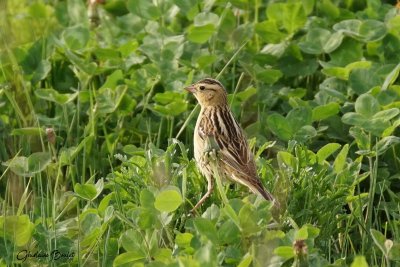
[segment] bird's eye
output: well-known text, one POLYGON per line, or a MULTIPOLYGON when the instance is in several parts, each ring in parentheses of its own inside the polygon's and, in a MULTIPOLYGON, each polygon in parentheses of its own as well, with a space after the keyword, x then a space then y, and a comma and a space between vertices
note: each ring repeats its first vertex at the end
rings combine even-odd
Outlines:
POLYGON ((199 88, 200 90, 204 90, 205 88, 205 86, 200 86, 199 88))

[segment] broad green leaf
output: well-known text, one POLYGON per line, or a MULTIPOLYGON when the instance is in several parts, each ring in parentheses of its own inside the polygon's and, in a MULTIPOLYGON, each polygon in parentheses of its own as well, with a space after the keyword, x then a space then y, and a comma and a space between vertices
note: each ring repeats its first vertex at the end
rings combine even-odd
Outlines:
POLYGON ((16 246, 21 247, 27 244, 30 240, 32 236, 33 232, 35 226, 30 220, 28 215, 21 215, 19 216, 0 216, 0 229, 1 227, 0 235, 6 239, 10 240, 14 242, 16 246))
POLYGON ((53 89, 37 89, 34 91, 36 96, 42 99, 48 100, 49 101, 54 102, 60 105, 63 105, 74 100, 78 95, 78 92, 71 94, 61 94, 57 91, 53 89))
POLYGON ((25 177, 30 177, 37 173, 42 171, 49 165, 51 161, 51 157, 50 153, 44 152, 37 152, 32 154, 28 157, 24 157, 22 156, 13 158, 3 163, 3 165, 7 166, 16 174, 25 177))
POLYGON ((309 54, 316 54, 316 55, 324 53, 324 44, 326 44, 330 38, 331 34, 328 30, 320 28, 311 28, 307 33, 306 38, 305 36, 305 41, 299 43, 299 46, 302 51, 309 54))
POLYGON ((345 144, 342 149, 337 156, 333 164, 333 168, 336 174, 340 173, 344 168, 346 163, 347 153, 348 155, 349 145, 347 144, 345 144))
POLYGON ((64 41, 68 47, 72 50, 77 50, 85 48, 89 40, 90 34, 89 30, 85 27, 81 25, 78 25, 68 28, 65 29, 62 35, 64 41))
POLYGON ((32 78, 32 84, 36 84, 40 81, 46 78, 48 74, 49 74, 51 69, 51 65, 50 61, 46 60, 42 60, 34 72, 32 78))
POLYGON ((165 105, 175 101, 178 99, 181 100, 183 100, 184 96, 184 94, 182 93, 166 91, 167 92, 157 93, 155 94, 153 98, 154 101, 162 105, 165 105))
POLYGON ((264 21, 255 25, 255 32, 265 41, 269 43, 275 43, 273 44, 280 43, 286 36, 286 34, 282 33, 278 28, 276 24, 276 21, 264 21))
POLYGON ((23 135, 32 136, 45 136, 46 134, 45 130, 43 128, 35 127, 25 127, 27 128, 22 128, 14 129, 11 131, 11 135, 19 136, 23 135))
POLYGON ((377 41, 381 39, 386 35, 387 31, 385 24, 383 22, 371 19, 363 21, 354 19, 345 20, 338 23, 333 26, 334 30, 344 33, 344 34, 365 42, 370 42, 377 41))
POLYGON ((389 252, 389 259, 390 259, 394 261, 399 261, 400 259, 400 244, 399 242, 395 242, 389 252))
POLYGON ((389 109, 380 111, 373 115, 373 119, 376 119, 385 121, 389 121, 398 115, 400 111, 399 110, 398 108, 393 108, 389 109))
POLYGON ((298 159, 288 152, 284 151, 279 151, 277 157, 278 162, 280 167, 286 168, 289 167, 293 169, 294 171, 297 167, 298 163, 298 159))
POLYGON ((218 232, 218 239, 221 244, 235 244, 240 241, 241 237, 241 233, 240 230, 232 220, 227 220, 219 227, 218 232))
POLYGON ((195 27, 199 27, 204 26, 210 24, 214 25, 218 25, 219 21, 219 17, 217 14, 210 12, 202 12, 198 14, 197 14, 194 19, 194 23, 193 23, 195 27))
POLYGON ((318 163, 321 164, 331 155, 341 147, 341 145, 337 143, 330 143, 328 144, 327 144, 320 149, 319 149, 317 153, 318 163))
POLYGON ((116 257, 113 263, 113 266, 126 266, 126 264, 131 264, 136 261, 141 260, 146 258, 145 254, 139 251, 136 251, 132 252, 126 252, 121 254, 116 257))
POLYGON ((335 115, 339 112, 340 108, 339 104, 335 102, 331 102, 327 104, 315 107, 312 111, 312 120, 314 121, 323 120, 335 115))
POLYGON ((253 260, 253 255, 248 252, 242 259, 240 263, 236 266, 239 267, 247 267, 251 265, 249 264, 251 264, 253 260))
POLYGON ((217 241, 217 237, 218 237, 217 231, 215 227, 211 222, 212 221, 202 218, 195 218, 193 221, 195 228, 199 234, 206 237, 211 241, 214 243, 218 242, 217 241))
POLYGON ((294 257, 295 255, 293 248, 290 246, 280 246, 275 249, 274 250, 274 254, 285 259, 289 259, 294 257))
POLYGON ((372 150, 377 152, 377 156, 381 155, 387 151, 390 148, 400 143, 400 137, 392 136, 387 136, 378 141, 372 150))
POLYGON ((258 79, 268 84, 273 84, 279 80, 283 75, 281 71, 280 70, 272 69, 266 69, 261 71, 256 74, 257 79, 258 79))
POLYGON ((341 13, 339 7, 330 0, 324 0, 320 1, 319 5, 316 6, 319 7, 319 11, 325 16, 329 18, 334 20, 339 17, 340 13, 341 13))
POLYGON ((295 236, 295 240, 306 240, 308 237, 308 233, 307 226, 304 226, 300 228, 300 229, 296 231, 295 236))
POLYGON ((386 248, 385 244, 386 238, 381 232, 374 229, 371 229, 370 232, 373 240, 376 246, 381 250, 384 255, 387 255, 389 251, 386 248))
POLYGON ((285 117, 277 113, 275 113, 267 117, 267 124, 270 130, 281 139, 284 141, 288 141, 293 135, 292 129, 285 117))
POLYGON ((369 19, 364 21, 363 22, 360 27, 359 31, 359 35, 362 41, 367 42, 375 42, 380 40, 384 38, 387 33, 387 30, 384 22, 376 20, 369 19))
POLYGON ((363 53, 364 53, 363 47, 361 43, 353 39, 348 38, 344 38, 340 46, 332 52, 329 54, 331 60, 328 62, 333 65, 331 66, 336 66, 343 67, 353 62, 362 60, 364 57, 363 53))
POLYGON ((238 216, 241 230, 244 235, 247 236, 254 234, 261 230, 257 223, 258 222, 258 218, 257 213, 254 207, 248 204, 245 204, 240 210, 238 216))
POLYGON ((307 125, 311 125, 312 121, 312 112, 310 108, 306 107, 298 107, 293 109, 287 114, 286 119, 292 130, 292 132, 296 132, 301 128, 307 125))
POLYGON ((182 203, 182 197, 178 190, 171 189, 167 189, 167 190, 162 191, 156 196, 155 200, 154 205, 156 209, 162 212, 171 212, 176 210, 182 203))
POLYGON ((344 36, 341 32, 336 32, 332 34, 331 34, 328 39, 323 45, 322 47, 324 52, 326 53, 330 53, 337 49, 341 44, 343 40, 344 36))
POLYGON ((158 19, 161 15, 160 9, 154 5, 155 4, 151 1, 145 0, 128 0, 126 4, 128 9, 131 13, 148 20, 154 20, 158 19))
POLYGON ((357 61, 349 64, 344 67, 331 67, 325 68, 321 71, 325 74, 329 76, 334 76, 340 79, 344 80, 348 80, 350 74, 353 69, 367 69, 371 67, 372 63, 371 61, 367 61, 363 60, 365 61, 357 61))
POLYGON ((128 89, 127 85, 119 85, 114 88, 102 88, 96 96, 97 109, 95 110, 97 114, 104 115, 114 112, 118 107, 122 101, 128 89))
POLYGON ((190 26, 188 30, 188 34, 187 36, 188 40, 194 43, 202 44, 208 41, 213 34, 214 34, 216 30, 214 25, 212 24, 206 24, 206 25, 195 27, 197 26, 190 26))
POLYGON ((381 90, 387 90, 389 86, 393 84, 396 80, 399 74, 400 70, 400 62, 386 77, 386 78, 381 88, 381 90))
POLYGON ((349 113, 345 113, 342 117, 342 122, 346 124, 353 125, 361 127, 361 128, 368 123, 368 119, 367 119, 362 115, 358 113, 352 112, 347 112, 349 113))
POLYGON ((87 200, 91 200, 95 199, 97 195, 97 191, 95 185, 91 184, 84 184, 76 183, 74 187, 74 192, 80 197, 87 200))
POLYGON ((369 266, 364 256, 356 256, 354 260, 350 266, 351 267, 367 267, 369 266))
POLYGON ((178 233, 175 237, 175 244, 179 247, 183 248, 190 247, 191 242, 193 238, 193 235, 190 233, 178 233))
POLYGON ((152 192, 147 189, 143 189, 140 193, 140 203, 142 207, 150 208, 154 208, 155 197, 154 196, 152 192))
POLYGON ((119 85, 123 84, 124 80, 122 79, 124 78, 123 74, 121 70, 117 70, 107 76, 105 83, 98 89, 101 90, 101 91, 107 88, 114 89, 115 89, 116 86, 119 85))
POLYGON ((111 14, 115 16, 123 16, 127 14, 129 12, 126 5, 126 1, 124 0, 114 0, 110 1, 105 1, 103 4, 104 9, 111 14))
POLYGON ((237 93, 236 96, 239 99, 243 102, 248 100, 251 97, 257 93, 257 89, 254 87, 249 87, 242 91, 237 93))
POLYGON ((310 139, 316 136, 317 135, 317 131, 316 130, 313 126, 309 125, 305 125, 298 130, 297 130, 294 136, 294 139, 301 143, 305 142, 310 139))
POLYGON ((303 8, 302 4, 298 2, 293 3, 273 3, 268 5, 267 11, 267 15, 270 20, 278 21, 276 22, 283 26, 287 32, 291 34, 295 32, 299 29, 303 27, 307 20, 307 17, 303 8))
POLYGON ((355 111, 359 114, 363 115, 364 117, 368 119, 372 118, 375 114, 379 112, 380 108, 380 106, 376 98, 369 94, 364 94, 360 96, 356 99, 355 106, 355 111))
POLYGON ((352 70, 349 76, 349 82, 351 87, 356 93, 360 95, 366 93, 374 87, 380 85, 381 81, 380 77, 376 74, 376 70, 374 69, 355 69, 353 70, 352 70))
POLYGON ((142 244, 145 242, 143 239, 144 238, 140 231, 136 229, 131 228, 122 233, 120 237, 120 243, 123 249, 128 252, 140 252, 140 254, 143 254, 145 249, 142 244))

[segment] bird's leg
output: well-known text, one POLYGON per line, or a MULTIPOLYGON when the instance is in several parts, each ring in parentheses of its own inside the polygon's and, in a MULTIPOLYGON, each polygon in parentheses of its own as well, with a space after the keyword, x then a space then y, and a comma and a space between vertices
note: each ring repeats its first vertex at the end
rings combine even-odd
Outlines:
POLYGON ((190 212, 192 213, 208 198, 211 194, 213 190, 213 181, 211 176, 207 176, 207 183, 208 181, 207 191, 194 207, 190 212))

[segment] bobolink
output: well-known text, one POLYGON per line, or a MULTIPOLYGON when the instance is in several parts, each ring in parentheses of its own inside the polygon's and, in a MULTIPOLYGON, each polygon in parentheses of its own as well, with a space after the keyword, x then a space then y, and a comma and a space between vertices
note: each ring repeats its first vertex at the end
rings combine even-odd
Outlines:
POLYGON ((230 110, 227 100, 227 93, 224 87, 218 80, 207 78, 194 83, 184 89, 194 94, 201 107, 201 110, 196 123, 194 134, 194 155, 199 169, 206 178, 208 182, 208 189, 206 193, 193 208, 192 211, 198 208, 212 192, 214 183, 213 180, 213 169, 210 154, 211 151, 215 151, 216 165, 220 174, 224 177, 228 179, 245 185, 255 193, 262 195, 267 200, 276 202, 274 197, 267 191, 263 187, 258 176, 253 154, 250 150, 241 128, 230 110))

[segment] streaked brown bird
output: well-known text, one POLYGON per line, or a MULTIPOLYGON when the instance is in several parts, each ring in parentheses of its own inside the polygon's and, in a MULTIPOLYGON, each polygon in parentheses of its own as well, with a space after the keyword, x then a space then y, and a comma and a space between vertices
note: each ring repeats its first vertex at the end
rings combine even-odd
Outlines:
POLYGON ((208 189, 206 193, 193 208, 192 211, 196 209, 209 197, 212 192, 214 183, 213 179, 215 167, 213 170, 210 154, 211 151, 215 151, 215 165, 222 176, 232 181, 237 182, 246 186, 254 192, 259 194, 269 201, 274 201, 276 206, 278 204, 270 193, 264 189, 258 176, 254 157, 248 146, 248 144, 241 128, 235 119, 228 105, 227 98, 227 93, 224 87, 219 81, 210 78, 206 78, 195 83, 185 88, 189 92, 193 93, 201 107, 201 110, 196 123, 194 134, 194 154, 198 167, 207 180, 208 184, 208 189))

